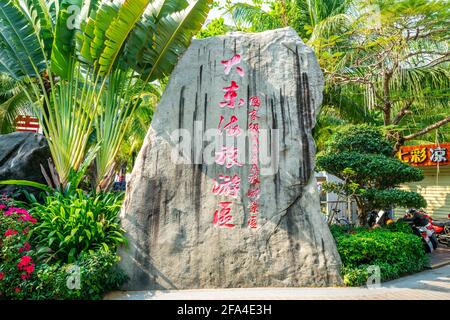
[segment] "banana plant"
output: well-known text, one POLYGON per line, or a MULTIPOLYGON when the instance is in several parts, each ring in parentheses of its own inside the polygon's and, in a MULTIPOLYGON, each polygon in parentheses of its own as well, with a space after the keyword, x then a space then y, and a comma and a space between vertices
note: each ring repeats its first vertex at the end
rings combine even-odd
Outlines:
POLYGON ((0 73, 4 73, 21 83, 29 83, 29 87, 21 86, 28 99, 33 102, 49 144, 54 163, 62 185, 70 184, 70 177, 86 164, 86 159, 95 159, 97 178, 96 184, 98 189, 105 189, 115 166, 115 159, 135 113, 146 94, 146 89, 151 82, 169 75, 177 61, 205 20, 213 0, 198 0, 189 2, 181 0, 10 0, 0 3, 0 73), (93 157, 89 150, 96 150, 93 157))

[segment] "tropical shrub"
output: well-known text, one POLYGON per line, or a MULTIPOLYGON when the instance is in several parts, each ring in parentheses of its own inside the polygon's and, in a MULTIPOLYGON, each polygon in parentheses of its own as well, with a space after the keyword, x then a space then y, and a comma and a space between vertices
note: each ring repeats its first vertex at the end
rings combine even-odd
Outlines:
MULTIPOLYGON (((18 203, 12 199, 5 196, 0 198, 0 299, 101 299, 105 292, 116 289, 126 280, 126 276, 117 265, 119 258, 116 254, 117 243, 123 243, 123 237, 117 219, 117 214, 122 198, 122 194, 103 194, 92 197, 79 191, 72 194, 56 194, 48 197, 50 211, 39 211, 45 209, 45 204, 32 204, 33 210, 38 208, 32 215, 28 210, 18 207, 18 203), (91 238, 88 244, 83 243, 85 250, 78 251, 71 257, 69 248, 56 253, 55 248, 46 246, 50 243, 58 240, 51 240, 51 235, 45 242, 45 236, 39 233, 50 231, 53 224, 55 235, 62 232, 66 235, 71 230, 63 228, 61 221, 63 215, 66 219, 65 222, 69 225, 81 222, 94 216, 94 231, 91 229, 91 238), (51 224, 50 215, 55 210, 60 210, 60 215, 51 224), (35 219, 35 213, 44 217, 43 221, 35 219), (70 214, 74 214, 74 220, 66 217, 70 214), (101 232, 97 230, 99 223, 102 225, 101 232), (78 282, 70 283, 77 276, 78 282), (61 201, 60 206, 55 203, 61 201), (69 256, 64 255, 69 251, 69 256)), ((67 239, 63 247, 76 244, 67 239)))
POLYGON ((77 260, 83 252, 91 252, 101 249, 107 252, 115 252, 118 246, 124 243, 125 239, 118 218, 123 196, 123 193, 110 193, 86 194, 81 189, 72 193, 66 194, 57 192, 47 197, 43 204, 36 203, 31 210, 40 222, 33 230, 33 240, 39 247, 48 248, 46 256, 54 260, 71 263, 77 260))
POLYGON ((59 263, 47 264, 43 264, 37 267, 34 285, 34 290, 29 298, 38 300, 47 299, 95 300, 103 298, 104 293, 118 288, 123 284, 126 279, 126 275, 117 265, 119 258, 115 253, 110 251, 99 250, 94 252, 83 252, 75 263, 71 264, 63 264, 59 263), (79 287, 75 286, 74 287, 68 286, 72 276, 76 276, 72 271, 74 267, 79 268, 79 287))
MULTIPOLYGON (((31 216, 27 210, 13 206, 7 206, 3 200, 0 203, 0 295, 8 296, 23 297, 27 296, 32 290, 31 282, 35 276, 35 268, 36 254, 35 247, 30 244, 30 230, 37 221, 34 217, 31 216)), ((10 205, 13 203, 8 200, 6 204, 10 205)))
POLYGON ((335 134, 322 155, 318 156, 317 163, 318 170, 323 170, 334 175, 342 180, 342 182, 323 183, 323 189, 329 192, 334 192, 345 197, 349 197, 356 201, 359 223, 362 227, 367 224, 367 214, 372 210, 389 209, 394 206, 405 207, 426 207, 426 200, 418 193, 397 189, 399 185, 406 182, 419 181, 423 179, 423 174, 421 170, 404 163, 393 156, 392 147, 378 128, 366 125, 353 125, 340 128, 335 134))
POLYGON ((342 273, 345 284, 349 286, 357 286, 365 284, 369 276, 368 267, 373 266, 379 266, 381 275, 381 281, 385 281, 397 278, 403 275, 420 271, 424 269, 429 263, 428 257, 425 252, 421 239, 412 233, 411 228, 408 228, 403 224, 396 222, 388 228, 376 228, 371 230, 364 228, 358 228, 346 231, 343 231, 341 227, 334 225, 330 228, 337 244, 337 248, 343 264, 342 273))

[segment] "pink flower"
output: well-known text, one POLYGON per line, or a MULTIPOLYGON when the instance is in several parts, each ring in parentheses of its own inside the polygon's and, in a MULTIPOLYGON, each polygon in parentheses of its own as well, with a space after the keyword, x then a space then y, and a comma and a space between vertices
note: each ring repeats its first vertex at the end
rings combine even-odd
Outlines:
POLYGON ((15 289, 16 294, 17 293, 21 292, 21 289, 17 287, 15 289))
POLYGON ((4 273, 2 272, 0 272, 0 280, 3 280, 4 278, 4 273))
POLYGON ((28 214, 28 211, 24 209, 20 208, 12 207, 10 208, 8 208, 4 213, 4 215, 9 216, 15 213, 19 215, 28 214))
POLYGON ((28 211, 22 209, 20 209, 24 211, 20 212, 21 216, 17 219, 20 221, 26 222, 27 221, 31 222, 33 224, 37 222, 37 220, 31 216, 28 212, 28 211))
POLYGON ((5 237, 11 236, 17 234, 17 231, 16 230, 8 229, 4 234, 5 237))
POLYGON ((2 204, 0 204, 0 210, 2 210, 6 208, 6 205, 2 204))

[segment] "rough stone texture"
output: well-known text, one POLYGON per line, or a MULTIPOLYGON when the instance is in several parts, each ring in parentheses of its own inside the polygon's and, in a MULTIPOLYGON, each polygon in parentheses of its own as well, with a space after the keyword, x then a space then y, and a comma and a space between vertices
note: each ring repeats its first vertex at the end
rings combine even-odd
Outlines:
MULTIPOLYGON (((129 290, 240 287, 330 286, 342 283, 339 275, 340 261, 334 241, 326 225, 321 218, 316 182, 313 173, 315 148, 311 133, 322 98, 323 77, 312 50, 304 44, 293 29, 287 28, 255 34, 237 33, 194 41, 181 58, 171 76, 133 170, 121 216, 129 241, 128 248, 122 250, 122 266, 131 278, 124 288, 129 290), (220 114, 226 114, 226 120, 232 113, 238 117, 241 128, 247 128, 249 98, 255 95, 261 96, 260 118, 259 122, 262 129, 279 129, 279 169, 274 175, 261 175, 261 189, 260 210, 257 230, 247 228, 248 208, 248 184, 249 164, 229 169, 202 161, 203 154, 197 164, 175 164, 171 159, 171 153, 176 143, 170 136, 174 130, 182 128, 197 136, 210 128, 217 128, 220 114), (213 179, 222 173, 233 175, 237 173, 242 178, 240 196, 234 202, 232 213, 236 227, 232 229, 217 228, 213 224, 213 214, 222 198, 212 195, 213 179), (223 87, 229 85, 232 79, 240 84, 239 97, 245 98, 246 106, 232 110, 219 109, 218 103, 223 100, 223 87), (235 72, 225 75, 221 60, 231 58, 236 52, 242 56, 241 65, 246 73, 241 79, 235 72), (194 121, 202 121, 199 134, 194 121)), ((199 144, 194 144, 192 155, 196 155, 199 144)))
MULTIPOLYGON (((47 169, 47 159, 51 157, 49 146, 44 136, 40 134, 25 132, 16 132, 10 134, 0 135, 0 180, 27 180, 47 184, 41 172, 40 163, 47 169)), ((0 185, 0 195, 5 192, 9 194, 13 193, 19 189, 25 189, 29 191, 38 193, 38 189, 13 185, 0 185)))

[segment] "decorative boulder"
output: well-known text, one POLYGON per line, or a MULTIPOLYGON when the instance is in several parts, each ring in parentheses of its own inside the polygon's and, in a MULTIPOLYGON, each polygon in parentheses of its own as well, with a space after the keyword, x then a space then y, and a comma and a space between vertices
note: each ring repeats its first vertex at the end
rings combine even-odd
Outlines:
MULTIPOLYGON (((47 159, 51 157, 50 150, 47 141, 43 135, 29 132, 15 132, 10 134, 0 135, 0 180, 27 180, 47 184, 41 170, 40 163, 44 168, 48 168, 47 159)), ((14 185, 0 185, 0 194, 4 193, 11 194, 21 189, 25 189, 31 192, 39 193, 38 189, 14 185)))
POLYGON ((311 132, 322 100, 323 76, 313 51, 304 44, 293 29, 285 28, 256 34, 239 33, 193 41, 176 66, 160 102, 132 173, 121 216, 129 241, 128 247, 122 249, 122 265, 130 278, 124 290, 248 287, 327 286, 340 284, 340 260, 334 240, 321 216, 317 186, 314 174, 315 147, 311 132))

